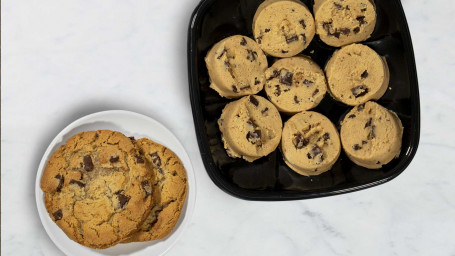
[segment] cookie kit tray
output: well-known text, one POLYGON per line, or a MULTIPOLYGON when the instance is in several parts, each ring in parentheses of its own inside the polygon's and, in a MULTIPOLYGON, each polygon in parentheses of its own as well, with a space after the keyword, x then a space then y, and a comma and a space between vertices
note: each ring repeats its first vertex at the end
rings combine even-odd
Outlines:
MULTIPOLYGON (((209 78, 205 64, 204 58, 211 46, 226 37, 238 34, 252 37, 251 29, 254 13, 263 0, 203 0, 194 11, 190 22, 188 38, 188 61, 190 93, 194 122, 201 155, 208 174, 215 184, 229 194, 246 200, 289 200, 314 198, 334 195, 356 191, 382 184, 393 179, 403 172, 412 160, 418 147, 420 131, 420 113, 418 84, 411 38, 401 3, 397 0, 376 0, 377 24, 372 36, 364 43, 386 58, 390 71, 390 81, 389 88, 383 97, 376 102, 397 113, 404 126, 403 142, 400 156, 378 170, 371 170, 358 166, 351 162, 343 152, 331 170, 318 176, 306 177, 293 172, 284 162, 279 148, 269 155, 251 163, 238 159, 228 157, 222 143, 217 121, 223 108, 230 100, 221 97, 213 90, 209 88, 209 78)), ((327 116, 338 127, 344 116, 351 108, 334 100, 327 94, 315 111, 327 116)), ((316 36, 308 48, 301 53, 309 56, 322 67, 337 48, 328 46, 316 36)), ((308 7, 312 11, 313 1, 302 0, 308 7)), ((276 60, 269 57, 269 66, 276 60)), ((282 116, 284 123, 290 116, 282 116)), ((265 97, 265 93, 261 91, 258 95, 265 97)))

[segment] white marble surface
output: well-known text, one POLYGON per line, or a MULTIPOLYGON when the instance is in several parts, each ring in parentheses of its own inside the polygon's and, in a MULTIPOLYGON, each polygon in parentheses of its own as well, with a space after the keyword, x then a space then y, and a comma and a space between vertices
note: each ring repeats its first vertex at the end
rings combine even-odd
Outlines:
POLYGON ((189 101, 186 64, 186 35, 189 18, 198 0, 81 0, 77 1, 43 0, 3 0, 1 4, 2 31, 1 154, 1 255, 62 255, 44 231, 38 217, 34 199, 34 184, 37 167, 44 151, 54 136, 69 123, 86 114, 109 109, 124 109, 146 114, 158 120, 171 129, 182 142, 194 164, 199 188, 194 218, 187 231, 167 255, 455 255, 455 137, 453 131, 455 127, 455 59, 453 26, 455 9, 450 0, 403 0, 414 44, 420 85, 422 120, 421 143, 415 159, 404 173, 390 183, 359 192, 334 197, 312 200, 284 202, 252 202, 236 199, 224 193, 213 184, 205 172, 198 150, 189 101))

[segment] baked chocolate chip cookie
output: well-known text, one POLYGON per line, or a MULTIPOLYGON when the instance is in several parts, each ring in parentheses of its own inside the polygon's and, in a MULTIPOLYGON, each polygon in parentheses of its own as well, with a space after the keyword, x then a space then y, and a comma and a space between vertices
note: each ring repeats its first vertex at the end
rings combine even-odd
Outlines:
POLYGON ((154 142, 146 138, 141 138, 135 143, 139 149, 143 154, 145 159, 151 170, 156 176, 156 181, 152 184, 154 205, 149 215, 142 225, 138 232, 135 233, 128 239, 124 242, 144 241, 155 240, 164 238, 170 234, 179 219, 186 198, 187 186, 187 178, 185 169, 182 163, 176 154, 164 146, 154 142))
POLYGON ((137 230, 150 213, 153 206, 152 194, 153 176, 146 166, 146 161, 129 138, 118 132, 106 130, 84 132, 74 135, 50 157, 41 180, 41 188, 45 195, 45 206, 51 218, 67 235, 71 239, 85 246, 98 249, 110 247, 123 240, 137 230))

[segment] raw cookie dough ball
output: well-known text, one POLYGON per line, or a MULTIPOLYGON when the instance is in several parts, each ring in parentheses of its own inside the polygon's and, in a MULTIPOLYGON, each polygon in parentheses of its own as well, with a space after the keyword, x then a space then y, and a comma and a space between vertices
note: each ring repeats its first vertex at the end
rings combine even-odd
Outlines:
POLYGON ((211 82, 210 87, 219 93, 223 97, 230 98, 234 98, 257 93, 263 88, 265 82, 264 73, 268 66, 266 57, 255 41, 245 36, 236 35, 227 38, 214 45, 208 53, 205 59, 211 82))
POLYGON ((269 154, 274 151, 280 142, 282 129, 282 121, 278 111, 273 104, 262 97, 258 96, 246 96, 236 101, 227 104, 223 111, 218 123, 221 132, 224 145, 228 155, 233 158, 237 158, 241 157, 249 162, 251 162, 269 154))
POLYGON ((299 53, 308 47, 314 36, 315 32, 315 28, 313 16, 305 5, 299 1, 295 0, 266 0, 258 7, 253 20, 253 31, 254 37, 262 49, 268 54, 277 57, 291 57, 299 53))
POLYGON ((305 176, 311 176, 318 175, 329 170, 339 157, 341 149, 339 136, 335 127, 328 118, 316 112, 308 111, 304 111, 290 118, 285 124, 283 130, 281 146, 285 163, 293 170, 298 173, 305 176))
POLYGON ((266 70, 266 79, 265 91, 269 99, 281 112, 290 113, 296 113, 304 110, 308 110, 317 106, 323 98, 327 90, 326 79, 324 73, 317 64, 308 57, 303 56, 281 59, 274 63, 270 68, 266 70))
POLYGON ((329 45, 337 47, 363 41, 369 38, 374 30, 376 22, 376 10, 373 2, 369 0, 315 0, 314 9, 316 28, 316 32, 320 37, 322 41, 329 45))
POLYGON ((367 102, 367 103, 354 107, 346 116, 342 122, 341 133, 341 139, 344 151, 351 160, 358 165, 371 169, 377 169, 390 162, 391 160, 399 155, 402 143, 403 128, 400 120, 397 115, 374 102, 367 102))
POLYGON ((366 102, 370 100, 376 100, 382 97, 388 88, 389 80, 389 71, 386 61, 382 58, 373 50, 367 46, 359 44, 353 44, 336 51, 328 62, 325 68, 328 84, 329 91, 333 98, 348 105, 355 106, 366 102))

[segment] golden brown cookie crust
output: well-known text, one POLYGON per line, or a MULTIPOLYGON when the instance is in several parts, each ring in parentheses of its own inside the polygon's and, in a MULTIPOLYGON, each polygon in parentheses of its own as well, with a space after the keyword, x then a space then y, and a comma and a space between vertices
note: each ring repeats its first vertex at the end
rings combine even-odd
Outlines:
POLYGON ((73 240, 88 247, 99 249, 110 247, 121 241, 136 231, 149 214, 152 205, 151 172, 146 168, 145 161, 129 138, 118 132, 105 130, 84 132, 77 134, 72 137, 51 156, 44 171, 41 181, 41 188, 45 195, 45 206, 52 220, 73 240))
POLYGON ((156 181, 153 187, 154 206, 138 232, 133 234, 130 238, 123 242, 146 241, 161 239, 170 234, 179 219, 186 198, 187 188, 187 178, 185 168, 176 154, 164 146, 154 142, 146 138, 143 138, 136 141, 136 145, 143 154, 147 162, 156 175, 156 181))

